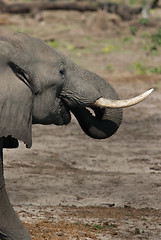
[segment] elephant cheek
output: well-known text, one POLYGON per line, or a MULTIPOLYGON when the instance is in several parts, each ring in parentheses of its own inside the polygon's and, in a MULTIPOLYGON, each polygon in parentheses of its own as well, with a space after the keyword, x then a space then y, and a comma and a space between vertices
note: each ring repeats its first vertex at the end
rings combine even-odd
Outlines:
POLYGON ((66 124, 65 125, 69 123, 71 119, 71 117, 70 113, 68 109, 62 102, 58 97, 53 104, 49 105, 41 104, 38 102, 34 104, 32 122, 34 124, 40 124, 47 125, 49 124, 62 125, 66 124))
POLYGON ((50 95, 45 92, 39 95, 35 96, 33 103, 32 116, 32 123, 35 124, 47 124, 47 119, 51 117, 51 113, 53 108, 54 110, 54 99, 52 99, 50 95))

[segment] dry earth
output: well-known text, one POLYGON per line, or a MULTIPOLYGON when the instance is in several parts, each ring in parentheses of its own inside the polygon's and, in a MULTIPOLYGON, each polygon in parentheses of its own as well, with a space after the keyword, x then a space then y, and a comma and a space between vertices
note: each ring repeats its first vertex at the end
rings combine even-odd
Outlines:
MULTIPOLYGON (((136 106, 124 110, 124 119, 119 131, 112 137, 106 140, 97 140, 91 139, 82 132, 74 118, 68 126, 59 127, 55 126, 33 126, 33 147, 29 150, 22 144, 16 150, 5 150, 4 157, 6 185, 13 206, 27 226, 34 240, 60 240, 75 239, 79 240, 98 239, 102 240, 119 239, 144 239, 157 240, 161 239, 161 137, 161 89, 160 76, 151 76, 133 75, 120 71, 133 56, 128 55, 129 59, 125 61, 126 55, 119 53, 116 57, 112 56, 116 63, 116 71, 109 73, 103 67, 107 55, 95 54, 91 52, 86 55, 82 54, 75 55, 71 53, 71 57, 86 66, 105 77, 115 88, 121 98, 134 96, 154 86, 156 90, 147 100, 136 106)), ((80 38, 88 34, 88 24, 85 30, 83 24, 90 14, 95 17, 94 13, 81 16, 80 13, 58 12, 54 14, 44 12, 42 22, 27 16, 12 16, 0 15, 1 28, 10 28, 26 32, 26 27, 29 34, 48 39, 62 39, 76 43, 80 46, 80 38), (72 33, 80 32, 80 35, 76 36, 72 33), (67 20, 68 28, 63 27, 67 20), (62 24, 61 30, 57 23, 62 24)), ((120 25, 124 34, 128 32, 126 23, 120 22, 119 27, 107 32, 102 30, 102 25, 97 25, 97 29, 92 36, 99 38, 114 35, 120 36, 120 25)), ((115 27, 113 19, 108 24, 115 27)), ((136 56, 140 56, 139 50, 135 52, 136 56)), ((118 21, 117 16, 114 21, 118 21)), ((157 62, 160 59, 158 55, 157 62)))

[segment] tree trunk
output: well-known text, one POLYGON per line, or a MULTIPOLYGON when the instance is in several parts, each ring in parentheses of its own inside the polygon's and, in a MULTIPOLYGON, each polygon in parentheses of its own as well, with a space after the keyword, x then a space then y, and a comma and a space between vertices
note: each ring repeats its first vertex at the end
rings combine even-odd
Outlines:
POLYGON ((142 12, 141 16, 142 14, 142 19, 147 19, 148 20, 150 16, 151 1, 152 0, 143 0, 143 5, 142 12))
POLYGON ((132 8, 126 5, 122 4, 118 4, 110 2, 106 3, 96 2, 89 2, 85 1, 79 2, 52 2, 46 1, 48 2, 44 2, 18 3, 7 4, 2 0, 0 0, 0 11, 2 12, 6 12, 12 14, 16 14, 14 13, 20 14, 29 13, 36 9, 37 11, 46 10, 74 10, 83 12, 86 11, 96 11, 99 9, 103 9, 107 11, 107 12, 114 13, 118 15, 124 20, 129 20, 131 19, 133 15, 138 14, 141 12, 141 8, 132 8))

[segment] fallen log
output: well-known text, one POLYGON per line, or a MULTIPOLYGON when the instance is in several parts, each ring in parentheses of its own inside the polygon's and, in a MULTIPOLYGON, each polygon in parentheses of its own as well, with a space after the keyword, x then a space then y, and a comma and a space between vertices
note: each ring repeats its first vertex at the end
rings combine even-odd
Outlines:
POLYGON ((74 10, 83 12, 88 11, 96 11, 99 9, 103 9, 107 11, 107 12, 114 13, 118 15, 124 20, 129 20, 133 17, 132 16, 140 13, 142 9, 141 7, 133 8, 123 4, 118 4, 109 2, 103 3, 92 2, 94 3, 84 1, 80 2, 49 2, 51 1, 44 2, 40 2, 20 3, 7 3, 2 0, 0 0, 0 12, 4 13, 17 14, 24 14, 29 13, 36 9, 37 11, 48 10, 74 10))

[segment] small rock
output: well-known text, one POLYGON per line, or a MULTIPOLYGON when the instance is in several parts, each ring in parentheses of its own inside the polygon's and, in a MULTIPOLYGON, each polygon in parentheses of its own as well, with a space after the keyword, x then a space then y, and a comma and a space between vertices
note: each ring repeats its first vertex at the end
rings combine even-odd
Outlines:
POLYGON ((64 232, 62 231, 58 232, 55 234, 58 236, 64 236, 64 232))

